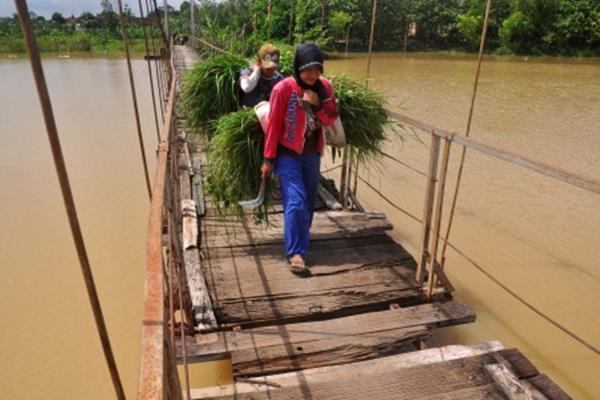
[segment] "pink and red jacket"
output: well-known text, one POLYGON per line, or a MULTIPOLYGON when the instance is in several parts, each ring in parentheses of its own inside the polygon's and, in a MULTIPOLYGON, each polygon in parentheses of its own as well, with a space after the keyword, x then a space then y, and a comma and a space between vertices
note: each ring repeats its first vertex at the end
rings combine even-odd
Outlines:
MULTIPOLYGON (((267 159, 275 159, 277 155, 277 149, 278 145, 288 148, 299 154, 303 151, 305 141, 306 121, 306 112, 301 103, 304 91, 298 84, 293 77, 288 77, 274 86, 270 99, 270 109, 263 156, 267 159)), ((328 95, 328 99, 321 99, 322 105, 315 115, 324 127, 333 124, 337 116, 335 97, 331 83, 326 79, 322 77, 320 79, 328 95)), ((317 151, 322 154, 325 143, 324 136, 320 126, 317 147, 317 151)))

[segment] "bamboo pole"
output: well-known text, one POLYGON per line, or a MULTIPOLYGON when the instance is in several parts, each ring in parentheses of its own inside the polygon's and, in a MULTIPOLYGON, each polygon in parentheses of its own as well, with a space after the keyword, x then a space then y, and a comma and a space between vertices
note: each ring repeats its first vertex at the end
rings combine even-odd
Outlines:
POLYGON ((428 252, 429 246, 429 238, 431 223, 433 206, 433 202, 435 191, 435 185, 437 172, 440 138, 433 134, 431 138, 429 165, 428 169, 423 212, 421 242, 421 253, 416 273, 416 279, 419 283, 423 281, 425 267, 430 256, 428 252))
POLYGON ((80 265, 104 354, 116 395, 119 400, 124 400, 125 396, 110 342, 95 284, 80 226, 59 138, 50 98, 42 66, 37 42, 31 24, 29 11, 25 0, 15 0, 16 7, 24 37, 28 50, 30 61, 50 145, 57 174, 73 239, 77 252, 80 265))
MULTIPOLYGON (((484 22, 480 42, 480 47, 478 56, 476 72, 467 124, 466 137, 469 137, 477 92, 481 68, 485 46, 488 27, 489 16, 492 3, 492 0, 488 0, 485 11, 484 22)), ((446 240, 443 245, 441 253, 441 267, 443 271, 445 263, 445 256, 447 248, 447 241, 450 235, 455 212, 464 165, 466 154, 466 147, 463 147, 461 155, 461 159, 456 182, 447 228, 445 236, 446 240)))
POLYGON ((347 202, 346 192, 347 194, 346 187, 348 168, 348 146, 345 146, 343 150, 342 161, 342 169, 340 179, 340 201, 345 209, 347 202))
POLYGON ((434 268, 434 264, 436 263, 439 240, 439 234, 441 226, 443 207, 445 185, 449 159, 451 144, 452 140, 446 137, 443 144, 441 163, 441 167, 438 180, 435 203, 435 216, 432 230, 429 257, 428 263, 429 267, 429 271, 427 284, 426 297, 430 300, 432 293, 435 280, 436 281, 434 268))
POLYGON ((270 0, 268 1, 267 10, 268 14, 267 33, 267 39, 269 40, 271 39, 271 35, 272 25, 271 27, 272 21, 272 0, 270 0))
POLYGON ((368 88, 368 85, 370 77, 370 72, 372 53, 374 34, 376 18, 377 6, 377 0, 373 0, 372 16, 371 23, 368 54, 367 73, 367 77, 365 86, 368 88))
POLYGON ((165 28, 164 29, 167 42, 170 42, 170 34, 168 16, 168 0, 164 0, 163 5, 164 3, 164 24, 165 28))
POLYGON ((190 0, 190 31, 191 35, 190 39, 191 47, 194 48, 196 47, 195 42, 196 33, 195 12, 196 5, 195 4, 195 0, 190 0))

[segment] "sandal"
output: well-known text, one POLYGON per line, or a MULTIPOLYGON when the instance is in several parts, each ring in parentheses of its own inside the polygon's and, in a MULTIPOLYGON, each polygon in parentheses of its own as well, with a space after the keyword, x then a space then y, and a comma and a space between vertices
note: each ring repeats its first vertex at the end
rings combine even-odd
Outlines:
POLYGON ((290 271, 294 274, 302 276, 306 276, 310 275, 310 271, 302 257, 297 258, 293 260, 292 261, 292 257, 288 258, 288 264, 290 271))

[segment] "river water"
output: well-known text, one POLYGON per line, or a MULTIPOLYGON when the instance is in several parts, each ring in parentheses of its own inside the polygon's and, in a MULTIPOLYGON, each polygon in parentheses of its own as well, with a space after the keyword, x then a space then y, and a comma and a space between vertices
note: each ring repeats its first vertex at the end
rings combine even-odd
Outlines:
MULTIPOLYGON (((0 205, 0 397, 14 399, 42 397, 49 399, 83 398, 92 400, 114 398, 66 219, 28 62, 24 60, 0 60, 0 205)), ((128 398, 134 398, 136 392, 145 255, 145 233, 148 205, 125 64, 121 59, 73 59, 45 59, 44 65, 81 223, 104 312, 128 398)), ((595 345, 600 346, 600 201, 597 196, 482 155, 468 153, 451 243, 543 312, 595 345)), ((484 62, 472 133, 473 138, 596 178, 600 176, 600 63, 502 61, 484 62)), ((440 331, 436 343, 471 343, 495 339, 517 347, 576 398, 600 397, 600 358, 522 306, 450 249, 447 267, 458 296, 476 309, 478 321, 468 326, 440 331)), ((473 58, 384 54, 374 56, 370 86, 384 93, 390 107, 432 124, 462 132, 466 124, 475 67, 473 58)), ((386 160, 360 174, 405 212, 390 206, 364 185, 359 185, 359 196, 367 208, 385 211, 394 224, 394 237, 416 255, 421 226, 404 212, 422 218, 424 177, 386 160)), ((386 150, 419 170, 426 170, 428 136, 420 132, 402 131, 388 145, 386 150)), ((156 139, 144 61, 133 61, 147 152, 152 172, 156 139)), ((363 80, 367 61, 363 54, 326 62, 327 73, 344 72, 363 80)), ((459 152, 457 147, 452 152, 448 189, 453 190, 459 152)))

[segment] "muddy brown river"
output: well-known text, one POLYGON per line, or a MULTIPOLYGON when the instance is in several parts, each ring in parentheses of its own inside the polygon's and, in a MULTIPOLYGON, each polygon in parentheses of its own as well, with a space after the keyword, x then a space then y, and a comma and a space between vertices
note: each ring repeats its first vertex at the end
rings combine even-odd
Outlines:
MULTIPOLYGON (((77 398, 96 400, 114 398, 66 219, 28 60, 0 60, 0 325, 0 397, 14 400, 41 397, 51 400, 77 398)), ((83 231, 110 335, 128 398, 135 398, 139 356, 148 204, 125 65, 122 59, 74 58, 43 61, 83 231)), ((487 156, 468 152, 451 242, 463 253, 541 311, 599 348, 600 338, 600 197, 487 156)), ((485 60, 471 133, 473 138, 597 179, 600 175, 600 62, 563 60, 502 60, 485 60)), ((459 296, 477 311, 477 323, 438 331, 435 343, 471 343, 499 339, 506 347, 517 346, 544 372, 561 384, 575 399, 600 398, 600 357, 529 310, 474 268, 470 261, 450 249, 446 268, 459 296)), ((475 70, 474 58, 382 53, 373 58, 371 87, 383 93, 390 107, 437 126, 464 132, 475 70)), ((384 211, 394 224, 393 236, 414 254, 418 253, 420 226, 410 215, 421 218, 425 177, 388 160, 361 170, 361 175, 398 207, 392 207, 364 184, 359 184, 358 193, 366 208, 384 211)), ((391 138, 386 150, 416 169, 426 171, 429 139, 423 132, 399 129, 391 138)), ((134 61, 148 159, 153 161, 156 139, 144 61, 134 61)), ((326 73, 345 73, 364 80, 367 58, 361 54, 325 62, 326 73)), ((226 372, 212 366, 194 371, 193 381, 206 384, 226 380, 226 372)), ((448 191, 453 191, 460 150, 455 146, 451 158, 448 191)))

